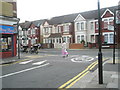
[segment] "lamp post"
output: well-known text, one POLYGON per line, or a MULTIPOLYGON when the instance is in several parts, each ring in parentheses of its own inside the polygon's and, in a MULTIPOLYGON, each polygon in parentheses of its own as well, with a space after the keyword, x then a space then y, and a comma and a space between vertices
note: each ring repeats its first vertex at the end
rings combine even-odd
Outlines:
POLYGON ((115 64, 115 41, 116 43, 115 37, 116 25, 116 10, 114 10, 114 33, 113 42, 114 40, 113 45, 113 64, 115 64))
POLYGON ((17 43, 18 47, 18 53, 17 51, 18 55, 18 59, 20 59, 20 47, 19 36, 19 32, 18 27, 19 29, 19 22, 20 20, 21 19, 17 18, 18 19, 16 24, 13 25, 16 25, 17 32, 18 38, 17 40, 18 44, 17 43))
POLYGON ((99 46, 98 59, 98 68, 99 72, 98 70, 99 76, 99 84, 103 84, 103 75, 102 62, 102 57, 101 44, 101 19, 100 8, 100 4, 99 0, 98 1, 98 17, 99 31, 98 42, 99 46))

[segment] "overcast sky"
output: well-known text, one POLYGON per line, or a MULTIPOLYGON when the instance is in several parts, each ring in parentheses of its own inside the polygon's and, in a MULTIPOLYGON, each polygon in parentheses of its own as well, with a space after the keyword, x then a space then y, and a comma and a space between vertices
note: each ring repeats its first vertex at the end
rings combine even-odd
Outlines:
MULTIPOLYGON (((90 10, 94 10, 97 9, 97 1, 99 0, 17 0, 17 8, 18 18, 22 19, 21 20, 20 22, 24 22, 25 20, 30 21, 38 20, 43 19, 47 19, 52 17, 64 15, 69 14, 81 12, 90 10)), ((119 0, 100 0, 100 6, 101 8, 113 6, 118 5, 119 0)))

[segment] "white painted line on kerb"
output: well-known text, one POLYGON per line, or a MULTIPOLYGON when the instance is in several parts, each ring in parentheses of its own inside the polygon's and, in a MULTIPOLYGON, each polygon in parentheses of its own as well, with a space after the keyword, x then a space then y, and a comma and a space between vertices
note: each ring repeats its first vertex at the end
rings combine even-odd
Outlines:
POLYGON ((34 67, 23 70, 16 72, 5 75, 1 76, 0 75, 0 79, 3 78, 14 75, 25 72, 36 69, 42 67, 49 65, 49 63, 46 63, 46 64, 34 67))
POLYGON ((27 61, 21 62, 18 64, 26 64, 32 62, 34 60, 31 60, 27 61))
POLYGON ((48 60, 44 60, 44 61, 37 62, 32 64, 33 65, 39 65, 46 62, 48 60))

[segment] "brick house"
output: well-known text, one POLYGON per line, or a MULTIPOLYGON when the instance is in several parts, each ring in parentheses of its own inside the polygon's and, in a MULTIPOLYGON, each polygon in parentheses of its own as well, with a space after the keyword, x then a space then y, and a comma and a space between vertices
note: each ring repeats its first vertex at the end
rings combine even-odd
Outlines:
POLYGON ((60 16, 51 18, 49 21, 49 24, 52 25, 51 34, 49 37, 50 41, 51 40, 53 41, 50 43, 54 43, 54 48, 60 48, 61 47, 61 43, 64 41, 68 44, 68 48, 70 43, 75 43, 75 39, 74 26, 74 21, 78 14, 70 14, 68 15, 60 16))
MULTIPOLYGON (((101 13, 101 17, 102 19, 101 23, 102 35, 102 47, 104 48, 105 47, 112 48, 113 47, 114 37, 114 10, 118 7, 116 6, 112 7, 110 7, 101 9, 101 11, 104 13, 101 13)), ((96 44, 98 41, 98 21, 96 21, 95 24, 95 32, 97 35, 95 36, 96 44)), ((98 47, 97 43, 96 46, 97 47, 98 47)), ((115 36, 116 38, 116 35, 115 36)))
POLYGON ((21 46, 27 46, 29 41, 28 42, 29 37, 28 39, 29 35, 28 37, 29 33, 28 35, 28 30, 30 27, 32 23, 33 22, 25 21, 24 23, 20 23, 19 32, 20 42, 21 46))
MULTIPOLYGON (((81 43, 82 40, 84 40, 86 45, 89 45, 90 48, 94 47, 98 47, 98 43, 97 45, 98 41, 98 10, 91 10, 93 11, 89 11, 80 13, 79 14, 75 21, 75 43, 81 43)), ((102 28, 102 45, 104 46, 111 47, 111 46, 113 43, 113 38, 114 22, 113 24, 114 20, 114 9, 118 7, 116 6, 112 7, 104 8, 101 9, 101 14, 102 22, 101 21, 102 28)))
MULTIPOLYGON (((82 41, 83 41, 85 45, 91 48, 94 47, 98 48, 98 14, 98 10, 90 10, 92 11, 88 11, 79 13, 71 14, 60 16, 54 17, 48 20, 47 19, 43 20, 39 20, 33 21, 32 20, 31 25, 28 29, 28 33, 29 45, 32 45, 36 43, 41 43, 46 44, 46 47, 49 48, 53 47, 56 48, 60 48, 61 46, 62 41, 65 41, 68 45, 73 43, 78 44, 82 43, 82 41)), ((114 25, 114 10, 118 7, 116 6, 112 6, 114 7, 103 8, 100 10, 101 14, 102 21, 101 22, 102 28, 102 46, 105 47, 112 47, 113 43, 113 39, 114 25)))
POLYGON ((19 31, 20 31, 20 36, 22 40, 21 39, 21 44, 24 46, 29 46, 29 47, 34 45, 35 44, 42 43, 43 41, 42 37, 43 37, 41 33, 43 32, 41 32, 42 30, 42 24, 43 24, 45 20, 38 20, 34 21, 30 21, 32 22, 26 21, 28 22, 22 23, 20 24, 21 28, 19 31))

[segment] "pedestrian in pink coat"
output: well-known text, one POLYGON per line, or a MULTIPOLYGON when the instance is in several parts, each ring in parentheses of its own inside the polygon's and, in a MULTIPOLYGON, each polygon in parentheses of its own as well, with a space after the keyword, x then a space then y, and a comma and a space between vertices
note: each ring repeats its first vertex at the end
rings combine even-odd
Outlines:
POLYGON ((67 43, 66 45, 65 41, 63 41, 62 46, 62 56, 64 57, 68 56, 67 47, 67 43))

